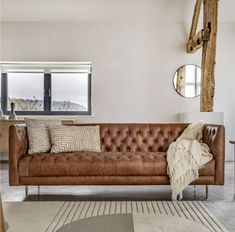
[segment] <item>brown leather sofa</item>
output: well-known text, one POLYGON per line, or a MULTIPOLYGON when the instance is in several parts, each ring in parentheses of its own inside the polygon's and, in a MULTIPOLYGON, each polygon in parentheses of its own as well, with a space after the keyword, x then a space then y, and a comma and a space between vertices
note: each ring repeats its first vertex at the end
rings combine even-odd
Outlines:
MULTIPOLYGON (((100 124, 101 146, 101 152, 84 152, 53 154, 41 154, 27 155, 28 145, 27 130, 25 126, 19 125, 13 125, 10 127, 9 142, 9 181, 11 186, 16 185, 121 185, 169 185, 169 180, 167 173, 166 153, 169 146, 183 131, 187 126, 187 124, 100 124)), ((200 171, 200 177, 192 184, 199 185, 220 185, 224 184, 225 133, 224 127, 220 125, 205 125, 203 131, 203 141, 208 144, 214 157, 214 159, 204 166, 200 171)))

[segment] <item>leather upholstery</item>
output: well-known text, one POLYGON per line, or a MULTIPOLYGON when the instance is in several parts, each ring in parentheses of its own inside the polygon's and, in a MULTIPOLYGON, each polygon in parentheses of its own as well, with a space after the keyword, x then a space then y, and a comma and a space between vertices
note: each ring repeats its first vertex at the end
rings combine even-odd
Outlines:
POLYGON ((33 177, 40 176, 142 176, 166 175, 166 157, 165 153, 135 153, 107 152, 89 152, 91 153, 83 152, 77 153, 48 154, 38 155, 32 155, 34 156, 26 155, 19 163, 19 176, 29 176, 33 177))
POLYGON ((213 155, 216 162, 216 163, 215 184, 219 185, 224 184, 224 175, 225 155, 225 129, 223 126, 211 125, 206 125, 208 126, 204 126, 203 133, 203 142, 207 144, 209 146, 210 150, 213 155))
POLYGON ((100 128, 101 142, 102 146, 100 150, 108 152, 166 152, 169 146, 184 130, 187 126, 187 124, 102 124, 100 128))
POLYGON ((11 125, 9 131, 9 181, 10 183, 14 183, 14 185, 19 185, 19 175, 18 164, 20 159, 27 153, 28 149, 28 145, 27 130, 25 126, 21 125, 14 125, 16 126, 11 125))
MULTIPOLYGON (((27 155, 28 142, 27 137, 27 130, 24 126, 14 125, 10 127, 10 167, 9 171, 10 181, 10 185, 17 185, 26 184, 28 185, 43 184, 138 184, 138 179, 140 184, 169 184, 169 180, 167 173, 166 152, 170 144, 181 134, 188 124, 100 124, 101 146, 101 152, 97 153, 80 152, 76 153, 49 154, 27 155)), ((224 178, 224 127, 216 125, 205 125, 203 131, 203 139, 210 147, 215 159, 210 162, 199 172, 200 178, 194 183, 199 184, 223 184, 224 178)))
MULTIPOLYGON (((39 177, 62 176, 162 176, 167 175, 167 168, 166 153, 146 153, 142 152, 134 153, 108 152, 94 153, 81 152, 77 153, 46 154, 36 155, 27 155, 22 158, 19 163, 19 176, 39 177)), ((215 160, 212 160, 200 170, 200 175, 204 176, 208 175, 213 177, 215 174, 215 160)))

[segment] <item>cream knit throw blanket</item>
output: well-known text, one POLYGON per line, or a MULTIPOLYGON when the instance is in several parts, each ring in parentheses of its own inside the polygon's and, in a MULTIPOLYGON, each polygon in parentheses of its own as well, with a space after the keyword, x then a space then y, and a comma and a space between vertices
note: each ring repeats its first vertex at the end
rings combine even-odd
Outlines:
POLYGON ((204 123, 202 121, 192 124, 187 127, 179 138, 169 146, 169 148, 167 152, 168 172, 170 179, 172 190, 172 200, 177 200, 177 196, 180 201, 183 197, 182 193, 185 188, 193 181, 197 179, 199 175, 199 169, 203 167, 203 165, 210 161, 213 157, 207 144, 202 143, 202 135, 203 127, 204 123))

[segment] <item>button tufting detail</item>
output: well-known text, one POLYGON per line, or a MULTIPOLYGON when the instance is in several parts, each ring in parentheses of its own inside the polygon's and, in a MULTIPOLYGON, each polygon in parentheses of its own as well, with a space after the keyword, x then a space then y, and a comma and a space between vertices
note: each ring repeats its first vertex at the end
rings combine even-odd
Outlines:
MULTIPOLYGON (((166 152, 170 143, 176 140, 179 135, 183 132, 187 125, 173 125, 155 124, 151 125, 137 124, 121 124, 123 125, 110 124, 100 125, 101 145, 101 152, 78 152, 72 153, 28 155, 26 153, 28 146, 27 131, 23 128, 18 128, 13 132, 18 134, 22 142, 18 147, 17 151, 21 157, 18 164, 19 176, 27 176, 34 177, 43 176, 47 177, 55 175, 60 176, 109 176, 130 175, 134 176, 143 175, 157 175, 166 176, 166 152), (46 163, 45 168, 39 168, 46 163), (124 164, 128 160, 128 165, 124 164)), ((217 126, 206 125, 203 132, 205 142, 211 147, 216 141, 217 135, 224 132, 217 126)), ((215 161, 212 161, 210 175, 215 177, 215 161)))

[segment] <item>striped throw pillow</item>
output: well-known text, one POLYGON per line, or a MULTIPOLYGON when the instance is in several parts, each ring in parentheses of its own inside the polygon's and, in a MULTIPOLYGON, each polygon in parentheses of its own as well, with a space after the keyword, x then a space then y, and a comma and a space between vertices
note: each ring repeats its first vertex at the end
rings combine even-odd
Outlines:
POLYGON ((66 126, 63 125, 59 126, 50 126, 50 133, 52 145, 51 152, 52 153, 72 152, 81 151, 99 152, 101 151, 100 146, 101 148, 100 139, 100 130, 99 126, 66 126))

